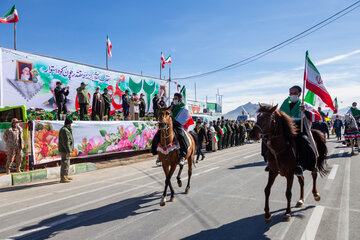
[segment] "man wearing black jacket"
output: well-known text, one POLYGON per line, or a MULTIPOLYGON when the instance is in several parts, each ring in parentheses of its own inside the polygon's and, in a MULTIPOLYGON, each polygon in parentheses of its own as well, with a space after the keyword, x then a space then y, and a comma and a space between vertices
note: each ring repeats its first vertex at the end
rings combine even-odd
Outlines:
POLYGON ((57 117, 59 121, 61 112, 63 112, 63 114, 67 114, 67 106, 66 108, 67 97, 69 94, 69 87, 63 88, 61 88, 62 82, 58 81, 56 84, 56 88, 54 89, 55 99, 58 109, 57 117))
POLYGON ((204 127, 202 126, 201 125, 201 119, 197 120, 195 130, 198 136, 197 154, 197 158, 196 162, 198 162, 200 155, 202 155, 202 159, 201 159, 202 161, 205 157, 204 153, 202 151, 202 145, 204 138, 207 145, 208 143, 208 137, 204 127))

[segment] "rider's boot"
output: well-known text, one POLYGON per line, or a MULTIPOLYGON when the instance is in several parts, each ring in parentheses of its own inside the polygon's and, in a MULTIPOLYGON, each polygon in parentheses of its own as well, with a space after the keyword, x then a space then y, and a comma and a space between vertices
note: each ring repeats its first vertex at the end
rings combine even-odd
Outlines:
POLYGON ((295 175, 298 176, 303 176, 303 170, 301 166, 302 165, 297 165, 295 169, 295 175))
POLYGON ((269 166, 267 165, 265 169, 265 172, 269 172, 269 166))

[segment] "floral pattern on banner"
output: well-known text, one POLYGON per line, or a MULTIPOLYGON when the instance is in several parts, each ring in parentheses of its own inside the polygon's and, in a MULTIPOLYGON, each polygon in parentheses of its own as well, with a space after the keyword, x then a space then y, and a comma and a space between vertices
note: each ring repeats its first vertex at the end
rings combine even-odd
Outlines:
MULTIPOLYGON (((135 151, 149 149, 153 138, 157 130, 156 126, 156 122, 148 121, 137 121, 135 122, 127 121, 121 122, 111 122, 106 124, 102 124, 99 122, 95 122, 91 125, 84 122, 74 122, 72 128, 74 139, 74 151, 69 155, 72 157, 92 155, 114 152, 135 151)), ((34 144, 35 153, 34 164, 40 164, 59 160, 58 143, 59 130, 63 125, 59 122, 35 121, 34 144)))

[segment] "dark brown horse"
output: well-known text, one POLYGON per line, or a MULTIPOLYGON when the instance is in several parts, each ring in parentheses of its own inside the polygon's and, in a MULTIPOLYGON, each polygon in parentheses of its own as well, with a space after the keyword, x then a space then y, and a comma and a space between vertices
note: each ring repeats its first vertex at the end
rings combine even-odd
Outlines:
MULTIPOLYGON (((292 119, 285 113, 277 110, 277 106, 264 106, 260 104, 260 108, 258 111, 257 121, 253 129, 250 133, 250 138, 259 140, 261 135, 267 135, 267 140, 266 144, 268 148, 267 155, 269 170, 268 182, 265 191, 265 222, 270 223, 272 219, 269 207, 269 198, 271 188, 278 174, 287 178, 286 196, 287 200, 287 206, 285 214, 282 218, 286 221, 289 221, 291 217, 291 206, 290 208, 292 193, 291 193, 293 182, 295 169, 297 165, 296 156, 295 140, 298 136, 298 130, 292 119)), ((321 176, 325 176, 328 172, 326 161, 327 150, 326 141, 322 133, 316 130, 311 130, 319 153, 319 158, 314 157, 307 160, 314 166, 312 171, 313 185, 312 193, 316 201, 320 201, 320 195, 318 192, 316 185, 317 173, 319 172, 321 176)), ((304 177, 297 177, 300 185, 300 199, 297 203, 297 207, 301 207, 304 203, 304 177)))
MULTIPOLYGON (((160 206, 165 206, 166 202, 166 197, 168 185, 170 189, 171 193, 170 203, 175 200, 174 195, 174 190, 171 183, 171 178, 179 162, 179 150, 180 146, 175 137, 175 134, 173 128, 173 121, 172 121, 170 108, 160 109, 159 116, 160 146, 158 146, 158 151, 159 159, 161 160, 163 169, 166 177, 164 191, 161 199, 160 206)), ((190 191, 190 181, 192 173, 192 168, 196 146, 193 136, 189 134, 191 144, 185 159, 187 159, 188 165, 188 182, 185 191, 187 195, 190 191)), ((177 182, 179 187, 182 187, 181 174, 183 167, 181 165, 177 177, 177 182)))

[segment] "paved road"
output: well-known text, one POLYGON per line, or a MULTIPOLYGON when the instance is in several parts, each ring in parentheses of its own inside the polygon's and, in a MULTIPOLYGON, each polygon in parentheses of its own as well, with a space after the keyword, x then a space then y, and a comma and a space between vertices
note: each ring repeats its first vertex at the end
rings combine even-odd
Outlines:
MULTIPOLYGON (((164 208, 159 206, 160 196, 163 189, 164 177, 162 168, 155 166, 154 160, 130 165, 104 169, 75 176, 75 180, 69 184, 60 184, 56 181, 10 188, 0 190, 1 197, 0 214, 0 239, 132 239, 286 239, 359 239, 360 229, 360 156, 349 157, 349 148, 343 147, 333 139, 328 142, 330 158, 328 162, 332 170, 329 176, 318 180, 318 186, 321 197, 321 202, 315 202, 311 193, 311 176, 309 172, 305 172, 305 183, 306 205, 302 208, 293 208, 292 218, 290 222, 281 222, 286 205, 285 190, 285 178, 278 177, 272 190, 270 206, 273 214, 273 223, 265 224, 263 216, 264 198, 263 190, 267 180, 267 175, 264 171, 264 164, 259 152, 260 144, 251 144, 208 154, 205 160, 199 163, 193 172, 191 191, 189 195, 184 194, 184 187, 180 189, 176 186, 176 201, 172 203, 168 202, 164 208)), ((299 185, 294 181, 292 206, 299 199, 299 185)), ((184 170, 183 181, 187 174, 184 170)))

